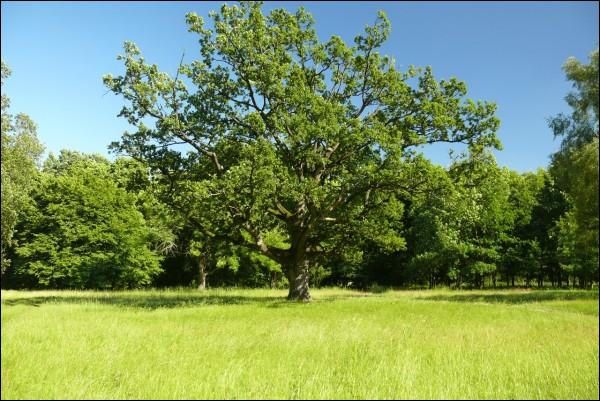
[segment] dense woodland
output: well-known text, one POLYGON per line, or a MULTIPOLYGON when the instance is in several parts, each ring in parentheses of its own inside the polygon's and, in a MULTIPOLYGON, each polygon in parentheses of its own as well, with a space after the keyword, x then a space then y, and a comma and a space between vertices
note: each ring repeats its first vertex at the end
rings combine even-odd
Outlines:
MULTIPOLYGON (((201 16, 187 14, 188 28, 199 37, 199 59, 181 66, 174 77, 147 63, 134 43, 125 43, 123 76, 104 76, 105 85, 126 102, 120 114, 136 129, 109 146, 117 157, 111 161, 101 156, 65 150, 42 161, 43 148, 36 136, 36 125, 26 114, 11 114, 8 97, 2 93, 2 288, 126 289, 147 286, 232 286, 289 288, 289 299, 310 299, 309 286, 333 285, 367 289, 374 286, 410 287, 591 286, 598 282, 599 209, 598 192, 599 73, 597 48, 590 55, 589 64, 568 58, 563 68, 574 89, 565 97, 573 112, 548 118, 549 132, 563 142, 547 168, 523 174, 497 165, 491 150, 500 149, 496 104, 468 99, 466 84, 457 79, 437 80, 429 67, 398 71, 392 58, 377 52, 391 30, 384 13, 349 45, 335 36, 324 42, 317 37, 310 14, 301 9, 293 13, 281 9, 264 16, 259 3, 244 3, 212 13, 213 28, 207 29, 201 16), (421 154, 427 145, 441 142, 460 144, 448 169, 430 162, 421 154)), ((2 61, 2 83, 11 73, 2 61)))

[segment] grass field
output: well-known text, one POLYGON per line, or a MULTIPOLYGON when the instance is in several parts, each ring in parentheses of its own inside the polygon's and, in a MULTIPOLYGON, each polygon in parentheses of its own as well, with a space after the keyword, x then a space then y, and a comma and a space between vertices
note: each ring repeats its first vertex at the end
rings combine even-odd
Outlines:
POLYGON ((474 398, 598 399, 599 362, 598 291, 393 291, 375 294, 333 289, 313 290, 314 302, 307 304, 285 302, 285 290, 210 290, 203 293, 189 290, 116 292, 2 291, 1 383, 2 399, 144 398, 148 399, 331 398, 474 398))

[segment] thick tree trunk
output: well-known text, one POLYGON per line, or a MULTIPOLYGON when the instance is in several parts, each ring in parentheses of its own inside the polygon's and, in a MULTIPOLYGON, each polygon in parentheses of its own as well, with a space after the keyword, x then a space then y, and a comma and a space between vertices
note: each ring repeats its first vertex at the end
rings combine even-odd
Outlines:
POLYGON ((199 258, 199 273, 198 290, 205 290, 206 288, 206 279, 207 275, 206 272, 205 259, 203 255, 202 254, 199 258))
POLYGON ((289 287, 288 300, 303 301, 310 301, 311 299, 309 288, 309 261, 304 258, 299 259, 295 258, 295 260, 288 264, 286 271, 289 282, 289 287))

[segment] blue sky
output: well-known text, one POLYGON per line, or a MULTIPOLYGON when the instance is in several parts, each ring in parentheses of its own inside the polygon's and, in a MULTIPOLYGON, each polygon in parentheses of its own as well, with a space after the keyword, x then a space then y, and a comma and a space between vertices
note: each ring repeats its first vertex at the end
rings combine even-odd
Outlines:
MULTIPOLYGON (((560 112, 570 112, 563 98, 571 87, 560 68, 568 56, 587 62, 587 55, 598 45, 598 2, 266 2, 265 10, 282 6, 293 11, 302 4, 315 17, 317 31, 322 39, 337 34, 349 43, 368 24, 372 24, 379 9, 385 11, 392 24, 392 35, 381 51, 394 57, 400 67, 430 65, 438 79, 455 76, 467 83, 470 98, 497 102, 501 127, 498 134, 505 150, 495 153, 499 164, 521 171, 531 171, 547 165, 549 156, 560 145, 547 127, 547 118, 560 112)), ((129 124, 116 117, 124 101, 105 90, 101 78, 105 73, 117 75, 123 72, 123 65, 115 59, 125 40, 134 41, 141 49, 148 62, 157 63, 162 70, 174 73, 184 50, 188 63, 199 49, 195 36, 186 30, 185 13, 193 10, 204 17, 223 2, 1 2, 1 55, 13 72, 2 89, 11 99, 11 111, 28 113, 39 125, 39 136, 49 151, 56 152, 65 148, 108 155, 107 144, 118 139, 129 124)), ((448 165, 447 146, 437 146, 424 151, 434 162, 448 165)))

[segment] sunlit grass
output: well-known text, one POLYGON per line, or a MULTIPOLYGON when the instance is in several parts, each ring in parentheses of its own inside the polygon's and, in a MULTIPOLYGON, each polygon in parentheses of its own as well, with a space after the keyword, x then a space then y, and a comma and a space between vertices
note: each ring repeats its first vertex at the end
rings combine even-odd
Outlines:
POLYGON ((598 399, 598 291, 391 291, 374 294, 335 289, 313 290, 314 303, 306 304, 285 302, 286 290, 211 290, 203 292, 185 290, 116 292, 2 291, 2 399, 71 398, 224 399, 259 398, 474 398, 598 399))

